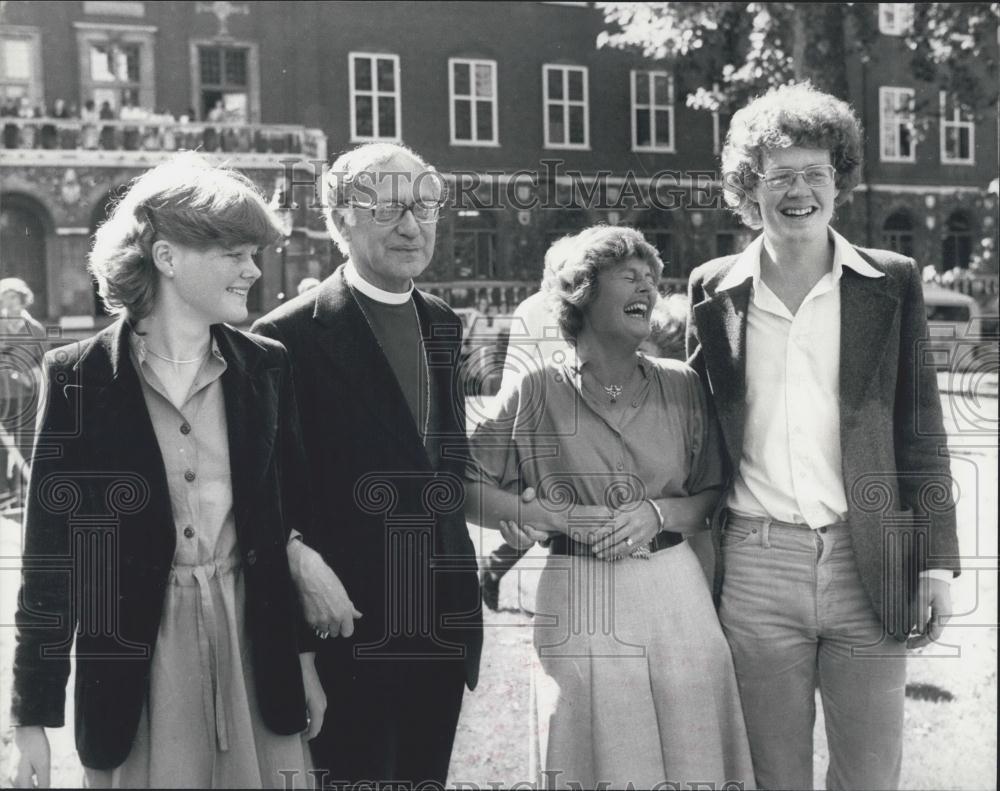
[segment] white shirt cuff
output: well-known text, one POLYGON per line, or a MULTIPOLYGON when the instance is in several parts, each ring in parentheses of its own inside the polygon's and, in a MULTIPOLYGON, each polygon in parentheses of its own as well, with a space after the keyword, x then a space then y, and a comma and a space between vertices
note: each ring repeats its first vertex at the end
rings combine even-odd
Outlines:
POLYGON ((920 578, 927 578, 949 583, 952 581, 954 576, 952 571, 944 569, 930 569, 920 572, 920 578))

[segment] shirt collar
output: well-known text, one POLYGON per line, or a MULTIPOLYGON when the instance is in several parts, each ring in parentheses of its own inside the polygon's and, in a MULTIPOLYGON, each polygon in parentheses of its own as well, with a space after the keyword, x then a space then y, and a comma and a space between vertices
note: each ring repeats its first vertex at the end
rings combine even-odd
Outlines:
POLYGON ((412 281, 408 290, 401 293, 386 291, 372 284, 363 278, 352 261, 348 260, 345 266, 345 279, 350 286, 374 301, 385 304, 394 305, 403 305, 411 299, 414 288, 412 281))
MULTIPOLYGON (((845 266, 851 269, 858 274, 871 278, 881 278, 885 275, 863 259, 854 247, 840 234, 832 228, 827 228, 834 245, 834 258, 832 268, 833 281, 839 281, 845 266)), ((730 289, 742 283, 749 278, 753 278, 755 288, 760 281, 760 259, 763 246, 763 233, 751 242, 739 256, 730 270, 720 283, 719 290, 730 289)))

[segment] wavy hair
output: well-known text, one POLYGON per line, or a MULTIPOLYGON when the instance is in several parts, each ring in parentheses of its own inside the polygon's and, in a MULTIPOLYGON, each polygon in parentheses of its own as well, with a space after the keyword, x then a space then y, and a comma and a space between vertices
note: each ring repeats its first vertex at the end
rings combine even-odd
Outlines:
POLYGON ((631 258, 638 258, 649 266, 658 280, 662 272, 663 264, 657 251, 637 229, 621 226, 608 226, 603 224, 588 228, 574 235, 566 236, 556 241, 548 250, 545 257, 545 274, 542 285, 550 312, 555 317, 564 336, 568 339, 575 339, 583 326, 584 309, 596 298, 598 273, 610 268, 631 258))
POLYGON ((127 192, 116 202, 109 218, 98 228, 87 266, 98 283, 99 293, 110 312, 138 320, 148 315, 153 307, 160 277, 151 257, 154 241, 165 240, 199 250, 205 250, 215 246, 226 248, 249 244, 264 248, 281 236, 280 225, 255 184, 246 176, 228 168, 214 166, 197 154, 182 152, 134 179, 127 192))

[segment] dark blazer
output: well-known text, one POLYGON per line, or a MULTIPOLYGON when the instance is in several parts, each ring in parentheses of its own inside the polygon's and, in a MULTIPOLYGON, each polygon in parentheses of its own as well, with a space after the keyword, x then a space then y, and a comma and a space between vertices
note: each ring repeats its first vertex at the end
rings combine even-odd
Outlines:
MULTIPOLYGON (((463 515, 464 470, 467 453, 464 399, 456 376, 463 334, 460 319, 441 299, 415 290, 414 299, 427 352, 431 407, 439 412, 441 431, 431 442, 435 452, 429 456, 397 380, 345 279, 342 266, 315 289, 288 302, 256 323, 253 330, 283 342, 291 357, 315 506, 305 541, 318 550, 343 583, 355 606, 363 613, 351 640, 325 640, 326 661, 348 673, 356 660, 386 658, 401 649, 397 614, 400 603, 393 596, 404 576, 391 555, 404 531, 422 526, 432 532, 432 551, 419 565, 434 592, 429 613, 431 634, 417 635, 418 651, 432 653, 464 662, 466 682, 473 689, 477 681, 482 639, 481 610, 474 550, 463 515)), ((390 673, 393 662, 382 663, 390 673)))
MULTIPOLYGON (((77 747, 84 766, 102 769, 119 766, 128 755, 148 690, 151 654, 155 645, 176 538, 164 465, 136 371, 129 354, 129 325, 121 320, 94 337, 49 352, 44 358, 48 386, 30 481, 27 505, 23 581, 18 611, 12 713, 15 724, 62 726, 71 644, 76 630, 75 726, 77 747)), ((280 345, 218 324, 212 330, 228 366, 221 379, 226 407, 236 527, 246 586, 246 616, 259 704, 265 724, 278 734, 292 734, 305 729, 305 704, 297 646, 298 608, 285 554, 288 531, 301 521, 301 443, 287 355, 280 345)))
MULTIPOLYGON (((874 608, 889 634, 903 641, 918 618, 912 607, 920 571, 932 567, 960 572, 949 461, 935 369, 926 361, 920 344, 927 334, 921 281, 914 261, 891 252, 856 248, 859 254, 886 277, 870 279, 844 266, 841 283, 840 369, 839 373, 842 465, 854 550, 861 579, 874 608)), ((688 324, 688 359, 707 385, 724 440, 731 477, 741 460, 745 418, 747 313, 752 289, 751 278, 723 291, 718 288, 740 255, 712 260, 691 272, 689 287, 691 313, 688 324)), ((717 550, 716 595, 720 594, 724 570, 717 550)), ((718 551, 721 522, 713 519, 714 540, 718 551)))

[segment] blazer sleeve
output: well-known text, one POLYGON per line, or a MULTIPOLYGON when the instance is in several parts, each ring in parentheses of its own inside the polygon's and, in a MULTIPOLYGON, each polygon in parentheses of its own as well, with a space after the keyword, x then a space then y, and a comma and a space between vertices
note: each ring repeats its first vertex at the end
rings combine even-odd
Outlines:
MULTIPOLYGON (((292 369, 287 351, 282 350, 282 356, 279 419, 280 464, 279 479, 284 527, 284 537, 287 544, 293 530, 305 537, 311 535, 310 514, 311 495, 307 465, 292 369)), ((298 638, 298 649, 300 653, 318 650, 320 642, 306 620, 293 590, 292 601, 295 613, 298 638)))
POLYGON ((946 435, 943 422, 943 414, 935 367, 924 359, 923 347, 928 336, 928 332, 921 280, 916 264, 910 261, 902 291, 899 364, 895 397, 894 442, 901 500, 903 505, 928 518, 929 542, 927 557, 920 567, 951 570, 956 576, 960 573, 959 554, 949 455, 943 439, 946 435))
POLYGON ((68 564, 73 555, 69 515, 63 506, 81 495, 71 476, 82 467, 77 452, 79 444, 77 414, 71 394, 80 390, 66 384, 65 367, 46 357, 44 363, 46 384, 27 496, 21 586, 15 617, 15 643, 11 715, 13 724, 60 727, 64 724, 66 684, 70 671, 70 652, 76 625, 75 611, 72 605, 72 571, 68 564))

